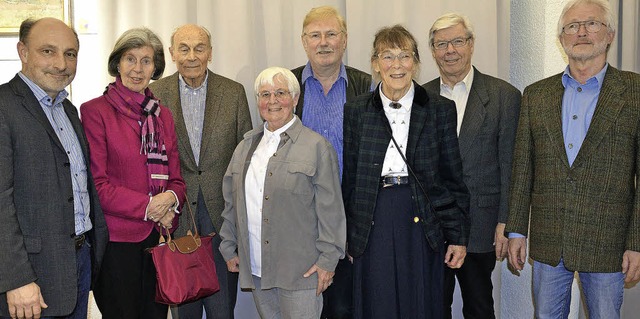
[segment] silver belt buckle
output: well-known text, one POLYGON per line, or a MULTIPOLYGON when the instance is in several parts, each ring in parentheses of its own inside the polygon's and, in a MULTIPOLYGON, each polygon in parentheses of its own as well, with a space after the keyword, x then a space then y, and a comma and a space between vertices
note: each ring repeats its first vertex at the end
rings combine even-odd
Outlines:
POLYGON ((389 178, 393 181, 394 179, 399 181, 399 176, 387 176, 383 178, 384 182, 382 187, 385 188, 390 187, 395 185, 397 185, 392 182, 393 183, 387 183, 387 178, 389 178))

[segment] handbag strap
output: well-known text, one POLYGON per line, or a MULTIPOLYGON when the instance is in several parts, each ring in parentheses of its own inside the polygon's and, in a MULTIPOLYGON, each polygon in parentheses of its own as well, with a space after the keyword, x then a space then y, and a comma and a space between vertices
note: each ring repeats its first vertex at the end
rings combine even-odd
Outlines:
MULTIPOLYGON (((395 147, 406 165, 408 170, 412 176, 413 176, 417 183, 420 189, 423 194, 430 209, 434 215, 435 217, 435 210, 426 191, 424 187, 418 178, 405 156, 400 149, 399 145, 398 144, 393 135, 393 133, 389 127, 385 126, 386 127, 388 132, 390 133, 392 142, 394 143, 395 147)), ((424 223, 425 222, 423 217, 422 219, 424 223)))
MULTIPOLYGON (((195 218, 191 208, 190 202, 188 197, 185 193, 186 202, 184 206, 187 206, 187 209, 191 218, 191 220, 195 236, 193 237, 199 237, 199 235, 197 227, 195 222, 195 218)), ((168 229, 163 226, 161 228, 159 242, 164 244, 165 240, 163 234, 163 230, 166 231, 167 242, 171 242, 172 241, 171 234, 168 229)))

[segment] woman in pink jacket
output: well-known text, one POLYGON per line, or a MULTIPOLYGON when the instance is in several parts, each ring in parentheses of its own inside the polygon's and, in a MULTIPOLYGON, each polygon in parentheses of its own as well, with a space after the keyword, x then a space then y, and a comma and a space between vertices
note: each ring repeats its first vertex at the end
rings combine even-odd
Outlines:
POLYGON ((176 229, 178 209, 185 199, 185 185, 180 173, 176 136, 171 112, 158 101, 147 87, 151 79, 157 79, 162 75, 165 64, 162 44, 153 32, 145 28, 127 30, 117 41, 108 61, 108 73, 115 77, 115 82, 108 85, 103 95, 81 105, 81 116, 90 147, 91 168, 109 231, 110 238, 94 293, 97 304, 104 318, 167 318, 167 306, 155 302, 156 273, 151 257, 145 250, 158 244, 160 229, 176 229))

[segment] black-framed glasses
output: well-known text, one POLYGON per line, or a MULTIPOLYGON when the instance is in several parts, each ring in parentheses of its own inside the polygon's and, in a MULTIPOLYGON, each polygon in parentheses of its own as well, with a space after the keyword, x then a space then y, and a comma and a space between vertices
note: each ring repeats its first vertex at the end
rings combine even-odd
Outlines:
POLYGON ((402 51, 398 54, 396 55, 389 51, 384 51, 384 52, 377 54, 377 56, 383 63, 387 65, 391 65, 394 61, 396 57, 401 64, 406 64, 413 60, 414 54, 413 52, 407 51, 402 51))
POLYGON ((434 49, 439 50, 444 50, 448 48, 449 44, 450 44, 454 47, 462 47, 466 45, 471 38, 472 37, 468 37, 466 38, 456 38, 449 41, 438 41, 433 43, 433 45, 434 49))
POLYGON ((274 96, 277 101, 281 101, 285 100, 290 96, 290 92, 285 90, 278 90, 274 91, 263 91, 258 93, 257 95, 260 100, 264 101, 268 101, 270 100, 272 95, 274 96))
POLYGON ((596 20, 589 20, 583 21, 573 22, 565 25, 562 29, 564 33, 568 35, 572 35, 578 33, 581 26, 584 25, 588 33, 595 33, 599 32, 602 28, 602 26, 606 26, 606 24, 596 20))

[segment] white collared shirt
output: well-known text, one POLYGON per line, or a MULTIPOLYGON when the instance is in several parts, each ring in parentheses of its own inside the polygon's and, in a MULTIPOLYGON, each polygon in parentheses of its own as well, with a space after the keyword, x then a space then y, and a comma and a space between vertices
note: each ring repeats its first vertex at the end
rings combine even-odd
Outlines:
MULTIPOLYGON (((406 155, 406 145, 408 141, 409 126, 410 122, 411 110, 415 92, 414 84, 412 82, 411 87, 405 95, 398 101, 402 106, 398 109, 392 109, 389 105, 392 101, 384 95, 380 88, 380 94, 385 114, 388 120, 395 139, 398 144, 403 155, 406 155)), ((406 165, 395 146, 392 139, 390 140, 383 164, 381 176, 409 176, 406 165)))
POLYGON ((268 124, 264 122, 264 132, 262 137, 252 156, 245 178, 245 196, 250 249, 249 248, 252 274, 261 278, 261 267, 262 263, 261 254, 261 236, 262 214, 264 187, 267 167, 270 159, 277 150, 281 140, 281 136, 295 121, 297 117, 293 116, 292 120, 280 128, 272 132, 268 130, 268 124))
POLYGON ((473 80, 474 69, 472 67, 468 73, 462 81, 455 84, 453 88, 443 82, 442 77, 440 77, 440 95, 446 98, 450 99, 454 101, 456 105, 457 115, 457 132, 458 136, 459 136, 462 123, 470 90, 473 80))

